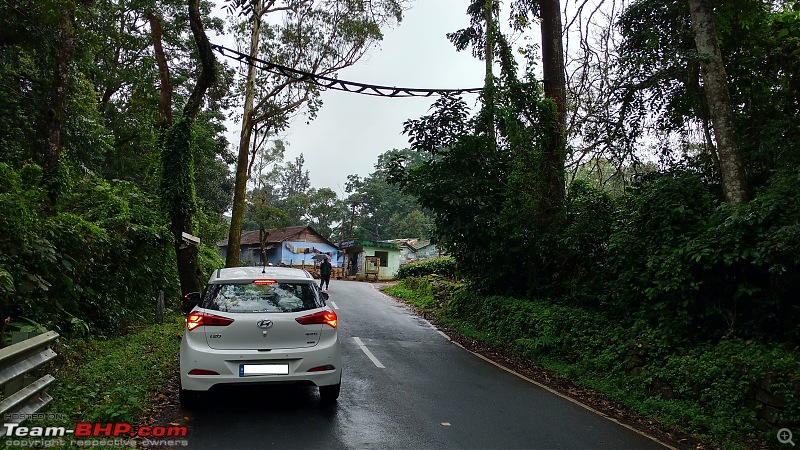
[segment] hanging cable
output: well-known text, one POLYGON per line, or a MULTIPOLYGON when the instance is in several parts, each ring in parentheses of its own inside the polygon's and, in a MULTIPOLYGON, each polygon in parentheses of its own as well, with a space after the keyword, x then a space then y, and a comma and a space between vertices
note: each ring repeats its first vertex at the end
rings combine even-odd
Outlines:
POLYGON ((325 89, 330 89, 366 95, 386 97, 429 97, 433 95, 450 94, 457 95, 469 93, 480 93, 483 88, 447 89, 435 89, 403 88, 373 85, 336 79, 291 68, 263 60, 220 45, 212 44, 212 48, 217 51, 223 56, 250 64, 257 64, 259 68, 294 80, 299 82, 304 81, 313 83, 325 89))

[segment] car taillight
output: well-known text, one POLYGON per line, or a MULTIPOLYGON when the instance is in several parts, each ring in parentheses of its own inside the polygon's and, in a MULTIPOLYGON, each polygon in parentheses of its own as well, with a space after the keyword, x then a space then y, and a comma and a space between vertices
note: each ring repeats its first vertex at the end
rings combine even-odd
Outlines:
POLYGON ((235 321, 232 319, 202 312, 197 311, 190 314, 187 319, 187 329, 191 331, 200 326, 227 326, 235 321))
POLYGON ((258 285, 267 285, 276 284, 277 282, 278 281, 267 279, 258 279, 253 281, 253 284, 258 285))
POLYGON ((296 319, 297 322, 303 325, 322 324, 326 324, 332 327, 332 328, 336 328, 338 323, 337 316, 335 312, 328 310, 323 311, 319 312, 313 314, 297 318, 296 319))

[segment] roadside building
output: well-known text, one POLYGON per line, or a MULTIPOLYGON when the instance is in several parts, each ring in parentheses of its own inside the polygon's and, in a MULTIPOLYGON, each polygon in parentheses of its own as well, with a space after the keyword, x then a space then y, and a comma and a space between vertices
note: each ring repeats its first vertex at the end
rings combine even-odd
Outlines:
MULTIPOLYGON (((322 255, 327 256, 334 267, 341 267, 343 262, 343 254, 336 245, 332 243, 309 226, 291 226, 284 229, 274 229, 266 230, 265 246, 267 263, 274 265, 305 266, 313 266, 319 262, 322 255)), ((251 265, 263 265, 259 231, 247 231, 242 233, 240 244, 240 258, 242 262, 251 265)), ((218 243, 220 257, 227 258, 228 239, 218 243)))
POLYGON ((400 248, 397 243, 380 241, 358 240, 349 240, 338 245, 344 255, 343 266, 345 277, 362 280, 367 279, 386 280, 395 278, 400 267, 400 248))
POLYGON ((396 243, 400 249, 400 264, 421 260, 444 256, 447 254, 440 247, 429 240, 410 238, 405 238, 401 239, 393 239, 386 242, 396 243))

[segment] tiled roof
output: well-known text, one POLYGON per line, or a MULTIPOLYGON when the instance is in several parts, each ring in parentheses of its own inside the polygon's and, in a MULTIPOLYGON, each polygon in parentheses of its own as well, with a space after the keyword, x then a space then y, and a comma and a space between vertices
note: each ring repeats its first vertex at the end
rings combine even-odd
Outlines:
MULTIPOLYGON (((328 243, 330 242, 318 233, 312 228, 305 226, 291 226, 284 229, 273 229, 265 230, 268 232, 267 243, 278 243, 286 241, 300 240, 295 238, 301 236, 306 228, 311 233, 316 235, 325 242, 328 243)), ((243 231, 241 238, 240 245, 255 245, 260 243, 259 236, 259 230, 253 231, 243 231)), ((228 246, 228 240, 226 239, 217 243, 218 247, 228 246)))

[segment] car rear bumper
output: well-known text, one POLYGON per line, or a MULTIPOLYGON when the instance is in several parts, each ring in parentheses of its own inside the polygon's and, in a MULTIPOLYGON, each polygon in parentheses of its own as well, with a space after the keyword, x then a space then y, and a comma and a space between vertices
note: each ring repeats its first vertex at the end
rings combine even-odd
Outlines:
POLYGON ((281 383, 302 383, 323 386, 339 384, 341 379, 341 346, 337 335, 331 339, 323 339, 315 347, 284 350, 278 348, 268 352, 252 350, 213 350, 203 345, 196 345, 184 336, 180 351, 181 389, 193 391, 206 391, 217 385, 281 383), (253 365, 288 365, 288 374, 240 376, 240 369, 242 364, 253 365), (189 372, 195 369, 215 372, 219 375, 190 375, 189 372), (333 369, 309 372, 310 369, 333 365, 333 369))

